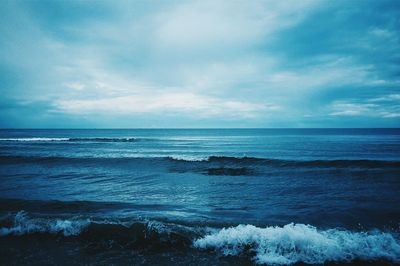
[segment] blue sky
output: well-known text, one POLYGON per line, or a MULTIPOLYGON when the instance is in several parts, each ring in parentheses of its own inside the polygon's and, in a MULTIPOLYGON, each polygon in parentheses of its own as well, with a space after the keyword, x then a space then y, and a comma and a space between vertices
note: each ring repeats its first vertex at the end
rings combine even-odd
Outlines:
POLYGON ((59 1, 55 0, 17 1, 1 0, 0 8, 0 127, 68 128, 93 127, 113 128, 132 127, 398 127, 400 123, 400 2, 380 0, 318 1, 214 1, 59 1))

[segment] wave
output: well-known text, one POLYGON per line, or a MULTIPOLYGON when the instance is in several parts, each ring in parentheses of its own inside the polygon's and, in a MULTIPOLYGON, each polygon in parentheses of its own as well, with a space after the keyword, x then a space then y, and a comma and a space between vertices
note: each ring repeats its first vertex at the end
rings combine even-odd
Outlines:
POLYGON ((368 169, 373 168, 400 168, 400 161, 373 160, 289 160, 247 157, 211 156, 203 158, 199 157, 189 157, 181 156, 177 157, 171 156, 143 156, 143 155, 120 157, 74 157, 52 156, 36 156, 14 155, 0 155, 0 163, 26 163, 35 162, 58 163, 80 163, 84 162, 99 163, 126 163, 132 165, 136 162, 144 166, 146 162, 154 165, 163 166, 170 166, 174 168, 178 171, 187 171, 194 170, 214 175, 225 174, 229 175, 229 173, 246 175, 251 174, 256 174, 258 169, 271 167, 284 168, 364 168, 368 169))
POLYGON ((212 249, 221 251, 225 256, 250 255, 256 263, 272 265, 289 265, 297 263, 318 264, 322 264, 328 262, 349 262, 357 259, 365 261, 376 260, 386 260, 398 263, 400 262, 400 241, 391 234, 378 231, 372 232, 353 232, 339 229, 319 230, 313 226, 301 224, 295 224, 291 223, 282 227, 271 227, 261 228, 250 225, 240 225, 236 227, 227 228, 205 236, 194 241, 194 247, 202 249, 212 249))
POLYGON ((70 138, 69 141, 76 142, 132 142, 140 140, 138 138, 128 137, 109 138, 101 137, 102 138, 99 137, 95 138, 70 138))
POLYGON ((98 245, 102 243, 113 243, 119 246, 148 249, 161 247, 179 249, 213 250, 221 253, 226 256, 235 256, 246 257, 259 264, 278 265, 289 265, 297 263, 316 264, 321 264, 333 262, 350 262, 355 260, 366 261, 388 261, 394 263, 400 263, 400 242, 395 234, 380 231, 362 232, 356 232, 336 229, 320 230, 310 225, 300 224, 289 224, 282 227, 274 226, 262 228, 251 225, 239 225, 234 227, 219 229, 202 226, 186 226, 164 222, 137 220, 130 221, 108 220, 104 219, 96 221, 88 218, 74 217, 67 219, 35 217, 31 217, 24 211, 20 211, 8 220, 0 220, 0 237, 33 236, 40 234, 56 235, 68 238, 73 238, 98 245))
POLYGON ((90 137, 84 138, 86 137, 80 138, 75 137, 73 138, 57 138, 37 137, 34 137, 30 138, 0 138, 0 141, 9 142, 132 142, 140 140, 138 138, 130 137, 90 137))
POLYGON ((21 235, 37 233, 49 233, 56 234, 60 233, 66 236, 72 236, 79 235, 83 228, 87 227, 89 223, 89 220, 67 220, 57 219, 53 220, 39 219, 32 219, 28 217, 26 211, 20 211, 15 215, 14 220, 11 226, 0 227, 0 236, 15 235, 21 235))
POLYGON ((43 142, 60 141, 69 141, 69 138, 48 138, 34 137, 32 138, 1 138, 0 141, 20 142, 43 142))
POLYGON ((134 218, 130 221, 124 220, 106 218, 102 219, 87 218, 85 219, 80 216, 76 216, 68 219, 55 218, 31 217, 24 211, 20 211, 13 217, 7 217, 0 222, 0 237, 22 236, 53 235, 75 238, 79 240, 94 243, 105 241, 109 243, 111 241, 118 245, 128 245, 143 248, 162 245, 169 246, 173 245, 177 247, 190 247, 194 238, 199 237, 201 231, 204 235, 204 229, 196 229, 181 225, 169 223, 165 223, 134 218))
POLYGON ((246 157, 215 156, 211 156, 205 160, 209 162, 228 163, 243 164, 272 165, 286 167, 302 166, 315 167, 350 167, 354 166, 367 167, 382 167, 389 166, 400 167, 400 161, 374 160, 370 160, 366 159, 362 160, 345 159, 337 160, 287 160, 268 158, 246 157))

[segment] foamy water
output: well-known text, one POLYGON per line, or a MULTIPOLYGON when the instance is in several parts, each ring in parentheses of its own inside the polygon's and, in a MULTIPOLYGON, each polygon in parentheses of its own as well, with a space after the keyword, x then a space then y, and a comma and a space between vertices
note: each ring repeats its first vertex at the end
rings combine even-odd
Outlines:
POLYGON ((13 225, 8 227, 0 227, 0 236, 15 235, 23 235, 37 233, 49 233, 56 234, 60 233, 66 236, 70 236, 79 235, 84 228, 89 225, 90 221, 88 220, 78 220, 58 219, 52 220, 36 218, 37 219, 32 219, 28 217, 26 212, 20 210, 15 216, 13 225))
MULTIPOLYGON (((143 221, 143 228, 131 236, 133 241, 138 238, 138 233, 145 237, 150 233, 164 234, 167 238, 174 235, 177 228, 185 228, 178 233, 189 240, 192 235, 201 232, 211 232, 193 240, 193 247, 198 249, 213 250, 227 256, 250 256, 254 262, 259 264, 278 265, 289 265, 301 262, 309 264, 322 264, 328 262, 350 262, 356 259, 365 261, 386 260, 396 263, 400 263, 400 242, 397 234, 393 233, 380 231, 358 232, 340 229, 332 229, 322 230, 310 225, 290 223, 282 227, 274 226, 261 228, 251 225, 240 225, 233 227, 220 229, 206 228, 202 229, 178 226, 155 221, 143 221)), ((120 226, 129 232, 130 223, 105 220, 97 222, 82 218, 60 219, 32 218, 24 211, 20 211, 15 216, 12 225, 0 227, 0 236, 40 234, 60 234, 66 237, 78 236, 89 229, 90 224, 96 224, 109 232, 111 237, 115 234, 114 242, 119 240, 121 230, 120 226)), ((162 237, 155 239, 152 235, 154 241, 165 241, 162 237)))
MULTIPOLYGON (((116 261, 138 250, 147 261, 161 245, 166 253, 166 266, 183 254, 194 264, 207 257, 203 264, 242 264, 251 261, 261 264, 286 265, 296 263, 319 264, 327 262, 384 263, 400 263, 398 227, 400 220, 400 179, 400 130, 396 129, 209 129, 155 130, 0 130, 0 252, 5 250, 9 262, 24 255, 28 262, 37 255, 34 249, 47 254, 48 247, 56 249, 48 255, 57 257, 60 252, 76 252, 78 257, 85 256, 87 247, 93 247, 102 264, 112 246, 116 261), (28 251, 21 250, 19 246, 25 246, 28 251), (39 239, 47 242, 41 246, 39 239)), ((143 263, 138 255, 137 264, 143 263)))
POLYGON ((261 228, 250 225, 240 225, 236 227, 226 228, 214 233, 194 241, 194 247, 204 249, 214 249, 220 251, 225 255, 239 255, 244 253, 253 254, 254 261, 260 264, 288 265, 300 262, 311 264, 322 264, 329 261, 348 262, 356 259, 369 260, 386 259, 398 263, 400 262, 400 241, 391 234, 377 231, 373 232, 354 232, 336 229, 320 230, 310 225, 298 224, 291 223, 282 227, 271 227, 261 228))

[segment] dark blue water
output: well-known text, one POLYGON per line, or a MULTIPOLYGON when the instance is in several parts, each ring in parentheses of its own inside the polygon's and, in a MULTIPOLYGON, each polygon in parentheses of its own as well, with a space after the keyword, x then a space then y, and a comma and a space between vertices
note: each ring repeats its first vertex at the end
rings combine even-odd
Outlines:
MULTIPOLYGON (((56 237, 63 249, 75 250, 74 258, 88 259, 84 246, 96 245, 95 260, 107 264, 146 263, 132 258, 144 258, 149 264, 153 259, 161 263, 157 255, 163 254, 163 264, 170 264, 180 252, 186 256, 182 264, 216 264, 255 263, 284 265, 298 263, 307 264, 373 262, 395 264, 400 262, 400 241, 398 236, 400 219, 400 129, 164 129, 136 129, 132 130, 0 130, 0 222, 2 239, 20 245, 38 237, 45 238, 51 246, 52 237, 56 237), (110 250, 115 251, 114 260, 108 262, 110 250), (104 247, 110 241, 117 244, 104 247), (229 261, 232 257, 240 260, 229 261)), ((39 251, 28 244, 21 252, 6 251, 16 257, 25 258, 39 251)))

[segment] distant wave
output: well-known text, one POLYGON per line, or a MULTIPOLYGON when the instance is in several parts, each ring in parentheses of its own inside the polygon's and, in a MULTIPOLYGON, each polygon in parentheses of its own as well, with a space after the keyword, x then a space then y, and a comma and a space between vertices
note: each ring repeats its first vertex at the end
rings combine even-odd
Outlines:
POLYGON ((357 232, 336 229, 320 230, 310 225, 300 224, 289 224, 282 227, 274 226, 262 228, 251 225, 239 225, 234 227, 219 229, 201 226, 191 227, 174 224, 151 221, 142 221, 126 222, 105 220, 99 221, 72 217, 68 219, 50 218, 32 218, 25 211, 20 211, 8 220, 0 222, 0 236, 13 236, 47 234, 78 238, 84 241, 99 243, 109 240, 117 245, 133 245, 140 248, 157 247, 162 246, 172 248, 194 248, 202 250, 213 250, 221 253, 226 256, 245 256, 259 264, 278 265, 289 265, 297 263, 320 264, 331 262, 350 262, 354 260, 369 261, 381 260, 396 263, 400 263, 400 241, 394 234, 380 231, 366 232, 357 232))
POLYGON ((384 167, 400 167, 400 161, 376 160, 354 160, 350 159, 336 160, 288 160, 268 158, 244 157, 218 156, 210 156, 206 158, 197 158, 193 159, 169 157, 168 158, 175 161, 182 162, 198 162, 211 163, 219 165, 253 166, 264 166, 287 167, 334 167, 338 168, 349 167, 365 167, 369 168, 384 167))
POLYGON ((276 167, 281 168, 361 168, 367 169, 372 168, 400 168, 400 161, 374 160, 289 160, 247 157, 210 156, 205 158, 184 156, 177 157, 169 156, 162 156, 156 157, 139 155, 136 157, 132 156, 120 157, 73 157, 51 156, 36 156, 0 155, 0 163, 28 163, 32 162, 55 163, 81 163, 85 162, 92 163, 101 163, 105 164, 110 163, 125 163, 131 165, 139 164, 144 167, 146 164, 162 166, 170 166, 174 169, 178 170, 187 171, 191 169, 198 171, 205 171, 210 174, 221 175, 228 173, 234 173, 231 175, 249 174, 253 174, 255 169, 262 170, 264 168, 276 167))
POLYGON ((355 160, 351 159, 333 160, 291 160, 273 159, 267 158, 245 157, 214 156, 210 156, 206 161, 210 162, 227 163, 245 164, 268 165, 272 165, 286 167, 284 166, 291 167, 299 166, 314 167, 350 167, 354 166, 367 167, 382 167, 389 166, 400 167, 400 161, 374 160, 355 160))
POLYGON ((42 137, 34 137, 30 138, 0 138, 0 142, 1 141, 7 142, 5 141, 14 142, 41 142, 64 141, 68 141, 71 139, 69 138, 52 138, 42 137))
POLYGON ((386 160, 379 160, 359 159, 355 160, 351 159, 329 160, 292 160, 269 158, 251 157, 243 156, 245 157, 225 156, 210 156, 206 157, 186 156, 180 156, 152 157, 145 157, 148 158, 166 158, 173 161, 190 163, 193 162, 201 162, 218 163, 233 164, 264 165, 289 166, 311 166, 342 167, 358 165, 361 166, 400 166, 400 161, 386 160))
POLYGON ((252 256, 255 262, 260 264, 279 265, 289 265, 302 262, 309 264, 322 264, 328 262, 349 262, 357 259, 367 261, 384 259, 398 263, 400 262, 400 241, 391 234, 377 231, 375 232, 354 232, 336 229, 320 230, 310 225, 298 224, 289 224, 282 227, 271 227, 261 228, 250 225, 240 225, 236 227, 223 229, 217 232, 205 236, 194 241, 194 247, 202 249, 212 249, 221 251, 225 256, 248 255, 252 256))
POLYGON ((131 142, 139 140, 138 138, 128 137, 105 137, 75 138, 77 137, 71 138, 57 138, 37 137, 34 137, 30 138, 0 138, 0 141, 19 142, 131 142))

